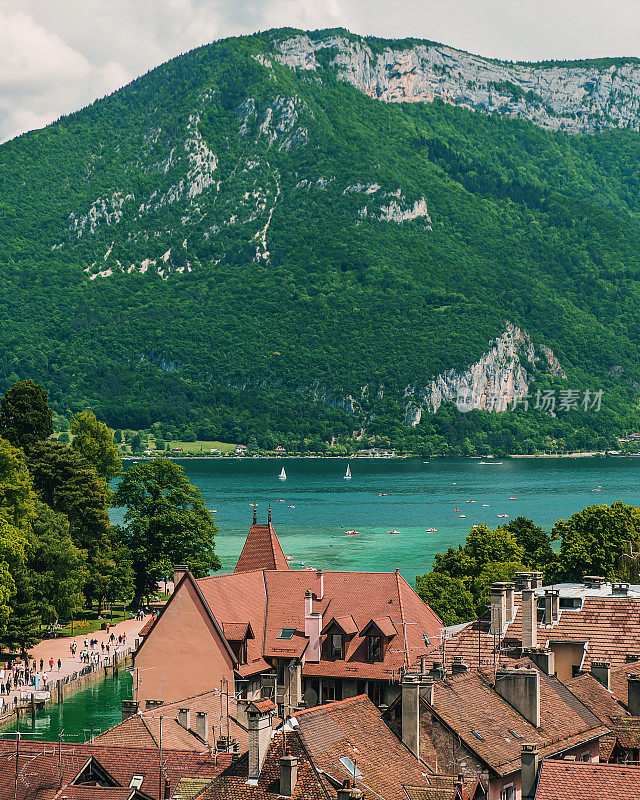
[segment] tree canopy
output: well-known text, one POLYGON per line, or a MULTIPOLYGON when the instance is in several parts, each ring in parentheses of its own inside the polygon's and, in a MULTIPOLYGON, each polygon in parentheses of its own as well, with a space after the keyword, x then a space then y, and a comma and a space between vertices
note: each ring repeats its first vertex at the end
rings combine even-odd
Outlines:
POLYGON ((114 431, 108 427, 105 423, 98 421, 94 413, 90 411, 84 411, 75 415, 70 421, 70 430, 73 437, 72 448, 82 455, 103 479, 110 481, 121 472, 122 464, 117 448, 114 442, 114 431))

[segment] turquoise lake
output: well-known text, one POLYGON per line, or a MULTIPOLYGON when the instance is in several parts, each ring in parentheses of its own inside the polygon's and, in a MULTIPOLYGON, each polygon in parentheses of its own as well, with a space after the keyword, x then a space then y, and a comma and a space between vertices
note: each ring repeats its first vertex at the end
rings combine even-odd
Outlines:
POLYGON ((493 527, 508 521, 497 514, 524 515, 549 530, 558 518, 565 518, 591 504, 621 501, 640 504, 640 458, 593 458, 557 459, 502 459, 480 464, 480 460, 434 460, 428 463, 415 459, 351 459, 352 480, 344 480, 347 461, 340 459, 262 459, 240 458, 179 460, 190 480, 201 490, 208 508, 214 511, 219 530, 216 547, 225 570, 233 570, 252 521, 252 503, 258 503, 258 520, 266 523, 268 503, 272 505, 272 521, 292 568, 311 566, 325 569, 388 571, 397 568, 409 582, 430 569, 435 553, 462 542, 473 524, 485 523, 493 527), (344 535, 349 528, 361 531, 357 537, 344 535), (283 465, 286 469, 287 481, 277 479, 283 465), (436 528, 436 533, 426 533, 427 528, 436 528))

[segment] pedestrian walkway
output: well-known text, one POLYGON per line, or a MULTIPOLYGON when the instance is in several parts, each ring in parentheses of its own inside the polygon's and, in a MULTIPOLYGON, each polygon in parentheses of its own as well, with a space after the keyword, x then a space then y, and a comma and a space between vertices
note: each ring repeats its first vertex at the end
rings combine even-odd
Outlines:
MULTIPOLYGON (((109 631, 96 631, 90 634, 82 634, 77 636, 43 640, 29 651, 29 664, 36 662, 36 671, 40 674, 44 673, 47 684, 45 689, 40 679, 38 690, 52 691, 59 680, 80 672, 91 664, 82 660, 81 653, 86 650, 96 655, 99 660, 99 665, 112 662, 114 653, 119 653, 134 648, 137 635, 149 617, 146 615, 143 620, 129 619, 110 627, 109 631), (98 640, 93 649, 84 645, 85 640, 98 640), (126 644, 118 645, 118 637, 126 633, 126 644), (110 644, 109 655, 102 651, 101 644, 110 644), (77 645, 75 655, 71 655, 70 646, 72 642, 77 645), (108 642, 112 634, 115 636, 115 643, 108 642), (40 659, 44 660, 42 673, 40 668, 40 659), (53 659, 53 669, 49 666, 53 659)), ((14 687, 9 694, 3 694, 2 698, 9 710, 14 707, 15 697, 24 693, 30 695, 34 690, 33 682, 30 686, 14 687)))

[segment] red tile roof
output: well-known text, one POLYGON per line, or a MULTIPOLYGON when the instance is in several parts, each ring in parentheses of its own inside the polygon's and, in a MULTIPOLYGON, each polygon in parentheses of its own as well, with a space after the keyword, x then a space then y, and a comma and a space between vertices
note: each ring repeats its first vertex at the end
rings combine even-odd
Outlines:
POLYGON ((139 637, 143 637, 147 635, 153 624, 156 618, 156 614, 152 614, 154 615, 150 616, 140 630, 138 634, 139 637))
MULTIPOLYGON (((626 654, 637 651, 640 638, 640 598, 621 596, 604 597, 585 597, 581 610, 561 609, 559 621, 551 627, 539 622, 537 634, 538 646, 544 646, 547 641, 557 641, 583 643, 588 641, 582 669, 588 670, 591 661, 606 660, 610 662, 613 670, 625 664, 626 654)), ((478 666, 478 653, 480 648, 480 666, 493 664, 494 637, 488 633, 490 616, 488 611, 483 617, 469 624, 447 642, 446 651, 447 667, 455 655, 462 656, 464 662, 472 666, 478 666)), ((514 601, 517 611, 514 620, 507 627, 502 644, 504 652, 512 647, 519 655, 522 645, 522 607, 521 594, 516 592, 514 601)), ((430 660, 442 660, 441 651, 435 646, 430 660)))
POLYGON ((519 769, 523 741, 539 744, 542 756, 549 756, 605 735, 608 731, 597 716, 590 710, 556 678, 540 672, 540 725, 537 729, 495 691, 491 673, 474 670, 473 671, 435 683, 432 709, 441 720, 464 741, 467 748, 474 752, 499 775, 507 775, 519 769))
POLYGON ((609 725, 627 713, 617 701, 613 694, 590 674, 587 673, 565 681, 565 685, 583 702, 594 712, 605 725, 609 725))
POLYGON ((289 566, 271 522, 265 525, 254 522, 250 530, 235 568, 234 572, 238 573, 259 570, 289 570, 289 566))
POLYGON ((620 764, 606 764, 545 759, 542 763, 535 796, 536 800, 631 800, 631 798, 640 798, 640 767, 628 766, 620 764))
MULTIPOLYGON (((200 800, 273 800, 278 797, 280 785, 280 760, 284 752, 283 734, 277 734, 272 740, 265 758, 257 785, 247 784, 248 772, 248 754, 244 755, 223 772, 200 797, 200 800)), ((297 781, 291 800, 328 800, 336 795, 334 791, 329 794, 324 787, 321 779, 311 761, 297 734, 293 732, 286 734, 286 747, 297 759, 297 781)))
MULTIPOLYGON (((438 616, 422 601, 399 573, 324 572, 324 593, 321 601, 314 596, 312 610, 321 613, 323 622, 336 618, 351 618, 357 631, 347 644, 344 660, 333 660, 323 656, 318 664, 305 661, 303 675, 386 680, 397 680, 402 668, 414 663, 428 650, 423 636, 438 637, 443 624, 438 616), (362 632, 371 619, 376 620, 390 632, 397 632, 389 641, 382 661, 371 663, 367 661, 366 642, 362 632)), ((318 575, 315 571, 270 570, 214 576, 197 580, 201 593, 221 626, 230 621, 249 620, 256 638, 247 640, 247 664, 239 667, 237 671, 246 676, 270 669, 267 658, 285 655, 299 656, 307 646, 305 631, 305 592, 317 590, 318 575), (283 628, 292 628, 295 632, 291 639, 282 639, 277 636, 283 628)))
MULTIPOLYGON (((376 795, 387 800, 408 800, 404 785, 427 787, 426 768, 398 739, 383 721, 379 711, 365 694, 355 697, 306 710, 296 714, 297 731, 306 750, 317 769, 338 783, 354 777, 349 764, 354 764, 357 770, 356 782, 369 798, 376 795)), ((336 791, 331 782, 323 777, 327 791, 336 791)))

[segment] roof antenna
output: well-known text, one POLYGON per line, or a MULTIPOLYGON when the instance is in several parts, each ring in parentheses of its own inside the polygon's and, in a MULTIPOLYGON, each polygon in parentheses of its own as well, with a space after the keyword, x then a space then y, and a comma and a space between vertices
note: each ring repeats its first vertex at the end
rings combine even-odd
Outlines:
POLYGON ((271 507, 269 502, 268 513, 268 523, 271 524, 271 507))
POLYGON ((255 505, 254 504, 253 517, 253 525, 256 525, 257 523, 257 510, 255 505))

